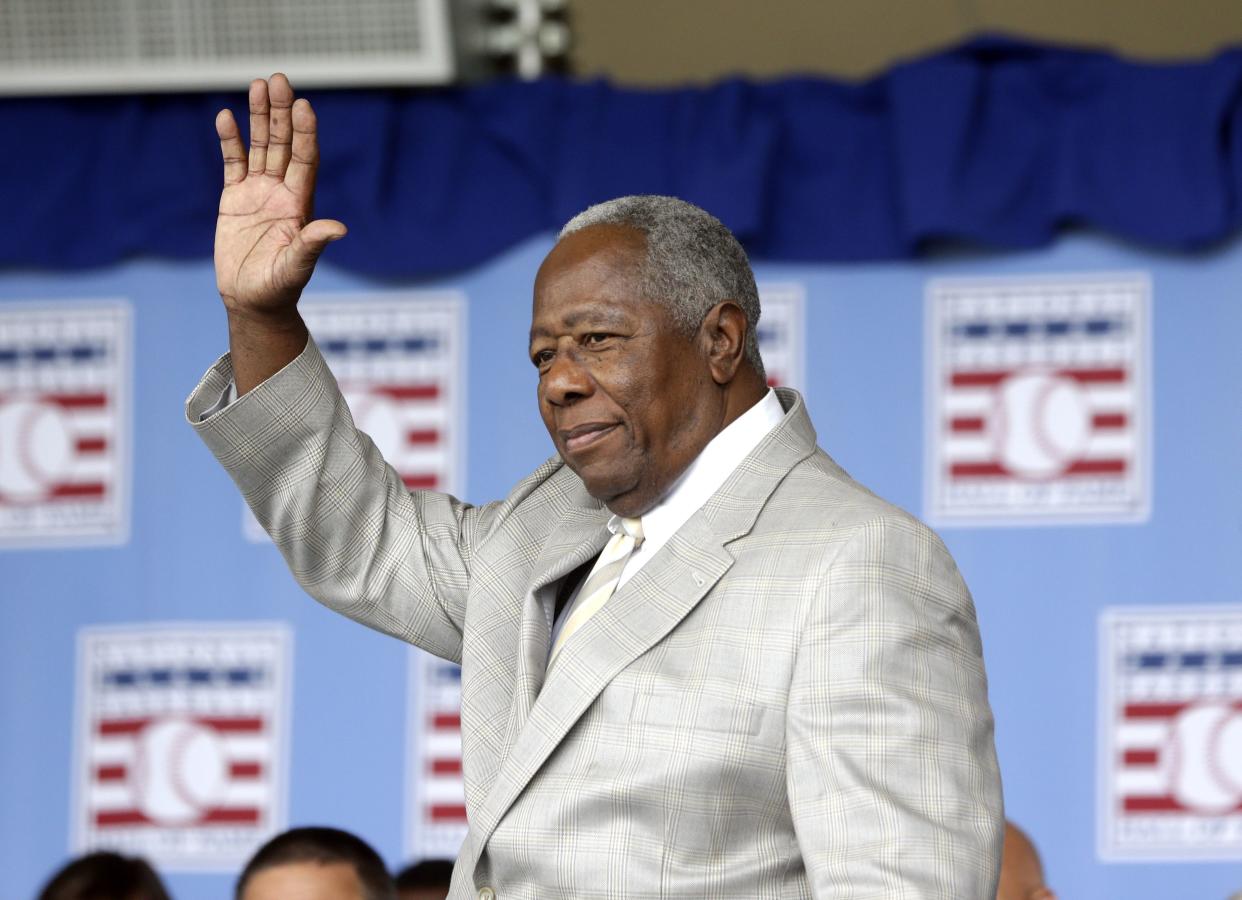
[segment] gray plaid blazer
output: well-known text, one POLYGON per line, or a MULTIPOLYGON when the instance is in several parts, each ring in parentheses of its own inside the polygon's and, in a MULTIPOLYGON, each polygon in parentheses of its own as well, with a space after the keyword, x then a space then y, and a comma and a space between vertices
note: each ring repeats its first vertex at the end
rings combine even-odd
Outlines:
POLYGON ((609 513, 557 457, 543 464, 500 502, 475 507, 438 492, 408 492, 365 434, 357 429, 314 342, 285 370, 202 422, 232 378, 227 356, 211 369, 187 402, 188 417, 274 539, 296 578, 316 599, 353 619, 462 665, 463 764, 469 832, 456 865, 451 896, 462 899, 490 886, 499 898, 993 898, 1002 838, 1002 802, 980 641, 972 601, 945 547, 928 528, 856 483, 821 450, 799 394, 779 391, 787 415, 708 502, 578 633, 545 676, 553 603, 560 580, 602 551, 609 513))

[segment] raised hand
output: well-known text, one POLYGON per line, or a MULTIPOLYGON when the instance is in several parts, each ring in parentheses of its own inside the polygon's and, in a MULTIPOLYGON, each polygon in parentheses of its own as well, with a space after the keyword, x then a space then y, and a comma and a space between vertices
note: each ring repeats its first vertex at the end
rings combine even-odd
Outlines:
POLYGON ((268 81, 256 80, 249 87, 251 146, 247 157, 236 122, 228 109, 217 114, 216 127, 224 160, 224 188, 221 195, 215 243, 215 265, 219 292, 230 310, 261 313, 276 312, 293 305, 310 276, 319 254, 327 243, 346 234, 345 225, 333 220, 310 221, 318 157, 315 114, 305 99, 295 101, 288 79, 279 72, 268 81))
POLYGON ((317 126, 314 112, 306 99, 295 100, 288 78, 278 72, 268 80, 252 81, 249 91, 251 145, 247 155, 236 121, 229 110, 220 111, 215 122, 224 162, 224 177, 215 240, 215 267, 218 289, 229 315, 231 344, 237 388, 243 393, 290 361, 305 345, 306 333, 295 307, 325 244, 344 236, 347 228, 336 220, 311 220, 318 155, 317 126))

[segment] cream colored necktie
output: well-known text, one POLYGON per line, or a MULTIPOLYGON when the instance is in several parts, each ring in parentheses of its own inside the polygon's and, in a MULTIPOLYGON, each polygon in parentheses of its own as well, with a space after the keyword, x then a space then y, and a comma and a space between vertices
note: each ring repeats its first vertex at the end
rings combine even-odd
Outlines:
POLYGON ((603 606, 616 589, 621 573, 633 552, 642 544, 643 538, 641 519, 621 518, 620 527, 605 547, 578 593, 552 648, 548 663, 549 668, 568 639, 593 615, 603 606))

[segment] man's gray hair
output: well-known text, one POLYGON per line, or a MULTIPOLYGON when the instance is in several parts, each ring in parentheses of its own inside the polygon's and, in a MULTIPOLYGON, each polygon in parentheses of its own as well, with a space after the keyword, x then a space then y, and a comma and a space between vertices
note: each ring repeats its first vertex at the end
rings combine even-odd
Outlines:
POLYGON ((693 335, 708 312, 717 304, 727 299, 736 302, 745 314, 748 327, 744 352, 747 360, 762 378, 764 370, 758 347, 759 298, 756 283, 744 249, 727 227, 705 210, 678 198, 658 195, 637 195, 621 197, 594 205, 572 218, 561 230, 558 240, 593 225, 614 225, 639 230, 646 238, 646 263, 641 277, 645 298, 665 305, 684 334, 693 335))

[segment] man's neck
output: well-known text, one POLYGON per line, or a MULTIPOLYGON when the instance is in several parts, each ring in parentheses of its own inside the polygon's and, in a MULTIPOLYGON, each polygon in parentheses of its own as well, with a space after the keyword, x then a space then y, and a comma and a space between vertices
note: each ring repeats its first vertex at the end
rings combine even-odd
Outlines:
POLYGON ((640 517, 649 541, 657 545, 710 498, 742 461, 784 417, 784 410, 774 392, 765 388, 764 394, 711 440, 659 500, 640 517))
POLYGON ((769 388, 764 379, 748 367, 744 373, 739 373, 738 377, 729 386, 725 400, 725 407, 720 430, 721 432, 767 396, 769 388))

